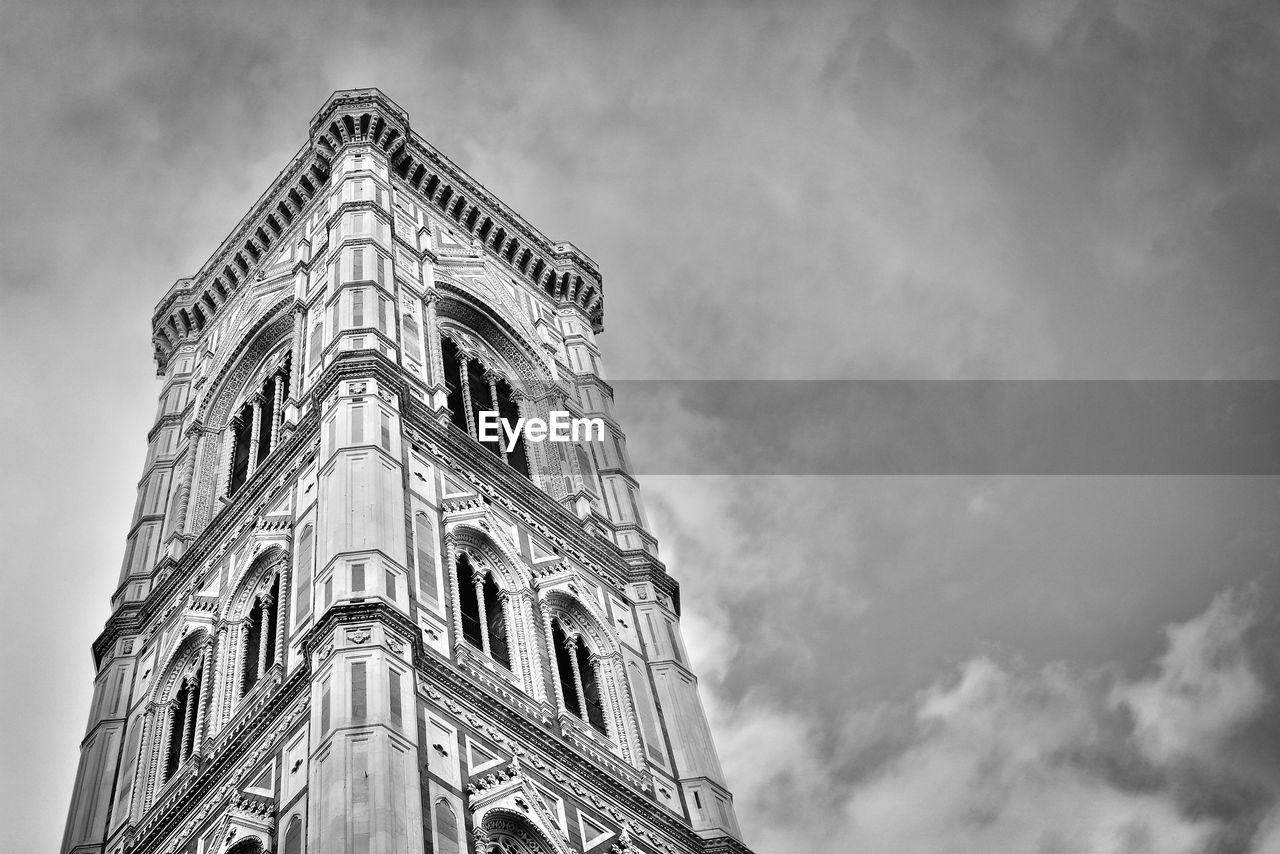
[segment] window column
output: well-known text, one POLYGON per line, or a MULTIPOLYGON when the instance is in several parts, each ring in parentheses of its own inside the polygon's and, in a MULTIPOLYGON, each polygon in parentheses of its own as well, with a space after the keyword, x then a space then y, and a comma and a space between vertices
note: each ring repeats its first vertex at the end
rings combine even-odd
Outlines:
POLYGON ((276 373, 273 385, 272 419, 271 430, 271 443, 273 447, 279 444, 279 433, 283 418, 284 386, 287 381, 287 366, 276 373))
POLYGON ((271 616, 274 606, 273 596, 269 593, 265 593, 261 601, 259 640, 257 653, 258 659, 258 678, 260 679, 265 672, 268 665, 267 652, 272 632, 272 623, 271 616))
POLYGON ((197 724, 192 751, 194 753, 199 751, 202 745, 203 732, 199 722, 206 721, 206 712, 212 697, 213 678, 203 679, 203 674, 213 674, 213 669, 215 642, 212 635, 208 640, 201 655, 200 671, 202 675, 201 684, 196 701, 197 706, 196 717, 197 724))
POLYGON ((178 738, 181 739, 180 728, 182 723, 178 719, 179 715, 180 697, 176 695, 168 701, 165 717, 166 723, 163 742, 163 772, 161 776, 161 784, 167 783, 176 771, 180 763, 178 759, 180 742, 174 741, 175 727, 178 731, 178 738))
POLYGON ((443 389, 446 385, 445 381, 441 348, 437 326, 437 304, 440 296, 436 290, 432 289, 427 291, 424 298, 425 310, 423 325, 423 330, 425 337, 430 380, 433 387, 443 389))
POLYGON ((192 681, 186 681, 183 690, 185 694, 185 712, 182 739, 180 763, 184 763, 190 758, 194 744, 194 730, 197 723, 196 711, 197 711, 200 675, 198 670, 192 681))
POLYGON ((579 667, 577 653, 578 638, 569 639, 566 635, 566 642, 568 657, 573 678, 573 682, 579 707, 582 711, 579 715, 580 719, 586 717, 586 696, 579 667))
POLYGON ((241 426, 241 416, 238 412, 228 420, 223 443, 224 447, 223 452, 226 462, 224 482, 226 486, 224 494, 230 495, 237 485, 234 481, 236 440, 241 426))
MULTIPOLYGON (((490 393, 490 399, 493 403, 494 410, 498 410, 500 419, 502 416, 498 393, 498 376, 492 371, 486 368, 485 376, 488 381, 490 393)), ((504 463, 508 463, 506 444, 501 437, 498 442, 498 448, 501 459, 504 463)), ((515 427, 514 422, 511 427, 515 427)), ((501 435, 505 436, 505 431, 501 435)))
POLYGON ((484 581, 486 574, 473 571, 473 576, 476 594, 482 649, 486 656, 490 656, 490 641, 488 629, 488 620, 486 604, 484 600, 484 581))
POLYGON ((466 420, 468 434, 473 437, 478 435, 474 416, 472 412, 470 387, 469 378, 470 360, 463 351, 459 351, 460 379, 463 412, 466 420))
POLYGON ((253 396, 252 403, 250 443, 247 475, 246 480, 256 471, 258 449, 260 440, 261 410, 263 399, 262 393, 258 392, 253 396))

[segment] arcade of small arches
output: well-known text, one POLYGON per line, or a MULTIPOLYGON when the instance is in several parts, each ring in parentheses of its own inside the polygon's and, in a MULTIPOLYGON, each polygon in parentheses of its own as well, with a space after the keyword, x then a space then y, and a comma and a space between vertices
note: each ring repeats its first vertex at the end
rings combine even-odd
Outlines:
POLYGON ((145 799, 148 804, 199 752, 204 737, 217 731, 279 661, 283 638, 280 602, 287 576, 284 570, 289 558, 280 547, 271 547, 253 562, 219 620, 210 630, 202 627, 189 632, 178 645, 154 687, 153 700, 148 706, 146 727, 151 734, 145 799))
MULTIPOLYGON (((531 590, 491 539, 477 531, 455 529, 446 538, 452 565, 453 612, 459 648, 470 648, 510 672, 533 698, 544 697, 533 627, 539 625, 534 609, 540 608, 557 707, 607 739, 629 760, 636 755, 625 722, 630 701, 611 630, 577 598, 558 588, 535 605, 531 590)), ((147 767, 145 802, 150 804, 200 751, 203 739, 219 731, 280 661, 285 621, 282 604, 288 600, 288 553, 273 545, 256 557, 228 600, 223 613, 212 627, 192 630, 178 644, 153 689, 144 738, 147 767)))
POLYGON ((595 267, 569 244, 551 244, 544 238, 524 231, 497 200, 466 180, 464 174, 410 131, 406 117, 382 103, 365 112, 332 116, 327 125, 316 128, 313 140, 285 171, 290 178, 276 189, 194 278, 181 281, 166 298, 161 315, 154 328, 153 343, 161 370, 178 346, 208 328, 228 301, 252 279, 252 274, 329 181, 340 151, 349 144, 369 145, 383 152, 393 173, 514 269, 527 283, 558 302, 576 304, 587 314, 597 332, 603 327, 603 290, 595 267))
POLYGON ((542 628, 557 708, 615 744, 627 759, 635 755, 626 722, 630 699, 621 670, 616 638, 606 621, 592 614, 581 600, 559 589, 550 593, 536 603, 527 586, 512 573, 500 570, 501 559, 488 550, 462 542, 468 535, 456 529, 446 537, 452 570, 450 576, 454 597, 455 629, 459 648, 468 647, 488 658, 525 685, 526 693, 539 698, 544 692, 538 678, 539 669, 531 639, 538 634, 536 627, 542 628))
POLYGON ((458 343, 461 336, 442 327, 440 345, 450 420, 453 425, 479 442, 485 448, 526 477, 531 477, 530 460, 522 437, 518 437, 510 452, 502 442, 485 441, 478 438, 478 424, 481 411, 497 411, 501 420, 513 427, 520 416, 520 394, 502 371, 489 365, 470 342, 458 343))
MULTIPOLYGON (((482 411, 495 411, 511 427, 530 410, 529 384, 544 381, 541 369, 486 317, 484 334, 476 334, 453 319, 442 319, 435 325, 450 424, 527 478, 534 479, 534 471, 545 466, 519 436, 510 450, 504 442, 479 440, 478 423, 482 411), (500 356, 492 346, 495 342, 510 352, 500 356), (520 361, 522 369, 512 368, 510 361, 520 361)), ((282 330, 279 322, 272 322, 259 339, 245 348, 247 358, 256 350, 270 349, 270 354, 252 367, 229 372, 217 397, 229 399, 204 405, 213 428, 221 430, 217 494, 229 499, 242 489, 282 442, 283 414, 296 378, 292 337, 272 338, 282 330), (220 423, 219 410, 231 413, 220 423)), ((575 459, 580 468, 590 464, 579 447, 575 459)), ((549 477, 547 483, 559 482, 557 478, 549 477)))
POLYGON ((229 466, 226 495, 231 496, 236 492, 279 444, 284 404, 289 398, 291 355, 287 347, 269 364, 258 379, 246 387, 243 403, 230 419, 228 432, 229 466))

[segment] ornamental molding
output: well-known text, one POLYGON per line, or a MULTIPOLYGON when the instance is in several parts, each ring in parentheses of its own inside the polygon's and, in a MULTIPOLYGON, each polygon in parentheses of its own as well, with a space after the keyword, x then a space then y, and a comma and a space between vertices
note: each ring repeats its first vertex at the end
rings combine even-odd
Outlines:
POLYGON ((570 847, 568 838, 560 829, 557 819, 533 785, 522 773, 518 755, 513 755, 511 762, 507 767, 472 782, 468 786, 468 805, 472 812, 477 851, 485 851, 492 835, 511 835, 522 841, 532 852, 540 849, 539 841, 557 854, 578 854, 570 847))
POLYGON ((398 195, 407 190, 432 218, 452 206, 458 211, 459 224, 486 260, 558 306, 576 308, 588 318, 597 333, 603 330, 603 288, 597 264, 569 242, 550 240, 412 130, 405 112, 378 90, 349 90, 333 94, 313 119, 308 139, 266 191, 194 276, 178 280, 159 303, 151 321, 158 371, 163 372, 174 352, 215 324, 224 305, 262 275, 262 270, 278 256, 279 247, 297 238, 331 180, 334 161, 348 145, 368 146, 387 160, 390 183, 398 195))
POLYGON ((541 489, 497 459, 489 452, 447 426, 441 427, 420 402, 410 399, 406 401, 404 425, 406 437, 417 449, 434 457, 437 464, 445 467, 469 483, 476 494, 506 510, 513 519, 519 520, 558 550, 560 554, 571 556, 580 564, 620 587, 632 582, 629 566, 623 553, 612 544, 590 536, 583 530, 581 521, 541 489))
POLYGON ((484 364, 502 374, 514 373, 519 381, 509 384, 520 389, 529 397, 540 398, 556 385, 552 379, 553 374, 539 352, 525 344, 525 335, 492 309, 479 303, 473 292, 441 277, 436 284, 436 292, 439 296, 436 306, 438 326, 442 333, 451 335, 464 351, 468 350, 484 364))
POLYGON ((221 818, 216 821, 210 838, 214 840, 213 845, 206 850, 206 854, 226 854, 256 840, 260 852, 272 852, 272 843, 275 827, 275 800, 241 795, 232 799, 221 818))
POLYGON ((560 617, 567 634, 585 636, 594 648, 592 652, 602 658, 611 658, 620 654, 621 643, 606 614, 593 597, 583 595, 576 571, 571 571, 575 577, 563 580, 552 586, 538 588, 537 595, 543 609, 551 616, 560 617))
POLYGON ((700 839, 689 826, 667 812, 651 797, 652 781, 623 762, 606 756, 587 757, 580 749, 539 725, 537 720, 495 704, 486 691, 448 663, 424 655, 417 660, 420 692, 432 703, 443 708, 505 751, 522 756, 522 761, 543 776, 575 794, 583 802, 620 825, 627 821, 650 848, 670 854, 699 850, 700 839))
POLYGON ((277 575, 284 576, 291 565, 291 555, 287 547, 276 540, 268 541, 257 539, 255 531, 255 539, 250 548, 251 558, 245 561, 245 565, 230 586, 232 593, 225 599, 220 624, 246 618, 250 602, 254 596, 266 592, 277 575))
POLYGON ((532 572, 521 556, 501 532, 503 525, 491 511, 485 511, 482 516, 470 516, 466 519, 449 521, 446 514, 443 526, 443 541, 447 552, 456 558, 457 554, 466 553, 477 569, 489 568, 506 581, 506 590, 517 591, 530 586, 532 582, 532 572))
POLYGON ((235 345, 223 348, 229 355, 209 384, 209 388, 194 417, 214 432, 219 432, 226 426, 228 415, 246 387, 263 366, 271 352, 287 341, 293 332, 293 310, 298 301, 291 293, 282 297, 262 314, 258 320, 236 340, 235 345))
POLYGON ((310 669, 304 664, 295 671, 281 688, 264 701, 255 716, 233 732, 222 734, 206 752, 202 773, 169 792, 148 809, 133 828, 133 843, 128 850, 150 854, 175 854, 220 809, 226 809, 237 796, 247 776, 260 766, 267 757, 282 746, 287 734, 307 718, 310 698, 310 669))

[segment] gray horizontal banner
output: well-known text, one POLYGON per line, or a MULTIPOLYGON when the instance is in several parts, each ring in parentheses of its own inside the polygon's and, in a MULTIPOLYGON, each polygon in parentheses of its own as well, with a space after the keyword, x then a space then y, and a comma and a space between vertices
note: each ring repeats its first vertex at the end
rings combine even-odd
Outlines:
POLYGON ((617 418, 627 433, 632 467, 637 474, 972 475, 1280 475, 1280 381, 623 381, 614 382, 617 418))

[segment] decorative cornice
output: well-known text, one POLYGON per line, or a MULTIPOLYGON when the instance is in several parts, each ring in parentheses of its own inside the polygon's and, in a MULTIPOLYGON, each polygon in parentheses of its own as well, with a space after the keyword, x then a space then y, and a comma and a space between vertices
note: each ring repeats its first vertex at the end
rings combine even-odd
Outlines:
POLYGON ((329 163, 308 144, 299 150, 195 276, 178 280, 160 301, 152 318, 153 338, 158 371, 163 374, 170 358, 178 347, 199 337, 215 318, 222 306, 254 278, 254 273, 302 218, 303 211, 329 181, 329 163))
POLYGON ((487 254, 558 305, 575 306, 589 318, 596 333, 603 330, 603 292, 600 271, 593 260, 570 242, 549 239, 432 145, 410 129, 408 114, 377 88, 335 91, 311 120, 309 138, 202 267, 194 276, 177 280, 157 306, 152 322, 157 369, 163 374, 175 349, 197 339, 215 319, 222 306, 258 275, 263 266, 304 219, 303 214, 330 181, 333 161, 347 144, 373 145, 386 156, 393 175, 439 215, 447 216, 485 248, 487 254))

